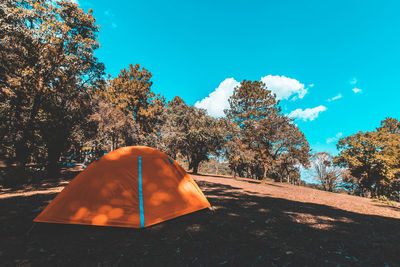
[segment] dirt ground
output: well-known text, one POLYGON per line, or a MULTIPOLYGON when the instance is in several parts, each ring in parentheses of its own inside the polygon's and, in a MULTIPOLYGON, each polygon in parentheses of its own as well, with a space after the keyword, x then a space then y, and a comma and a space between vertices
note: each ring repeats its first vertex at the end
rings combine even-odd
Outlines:
POLYGON ((7 266, 268 266, 400 266, 400 206, 389 206, 363 198, 325 192, 313 189, 272 182, 261 184, 253 180, 201 175, 193 176, 213 206, 213 210, 204 210, 177 218, 145 229, 135 229, 70 225, 48 224, 38 224, 27 234, 31 227, 33 218, 46 206, 77 172, 69 172, 62 181, 51 182, 36 188, 27 188, 19 190, 0 190, 0 266, 7 266))

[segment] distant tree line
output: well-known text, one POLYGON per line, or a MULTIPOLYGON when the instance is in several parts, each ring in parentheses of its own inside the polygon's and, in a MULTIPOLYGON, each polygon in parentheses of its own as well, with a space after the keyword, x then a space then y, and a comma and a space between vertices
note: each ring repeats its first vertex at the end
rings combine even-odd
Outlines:
POLYGON ((334 158, 334 164, 347 169, 344 181, 355 194, 366 196, 377 197, 384 196, 392 200, 399 200, 400 196, 400 123, 397 119, 391 118, 386 118, 376 130, 367 132, 359 132, 353 135, 340 139, 337 145, 337 147, 340 152, 338 156, 334 158))
POLYGON ((379 198, 385 198, 391 200, 400 201, 400 122, 396 119, 388 117, 381 122, 381 126, 372 131, 364 132, 358 132, 354 134, 340 139, 337 144, 337 148, 340 152, 336 157, 324 152, 313 154, 310 160, 314 178, 319 182, 314 187, 333 192, 343 190, 349 193, 368 197, 379 198))
POLYGON ((277 181, 300 184, 300 167, 306 168, 320 159, 320 182, 326 190, 335 191, 339 185, 346 185, 354 193, 393 196, 399 186, 399 121, 387 118, 376 132, 361 133, 341 139, 338 144, 340 155, 334 158, 329 155, 315 155, 311 158, 310 147, 304 135, 289 117, 283 113, 275 96, 262 82, 245 80, 237 86, 229 100, 230 107, 225 112, 226 116, 222 118, 209 117, 205 110, 188 105, 178 96, 168 102, 162 95, 153 92, 152 73, 138 64, 126 66, 116 77, 106 76, 105 67, 94 55, 99 46, 97 36, 99 29, 90 9, 87 13, 70 1, 31 0, 3 0, 0 4, 0 158, 7 167, 1 171, 2 183, 16 183, 16 177, 32 175, 23 182, 28 182, 34 176, 33 165, 42 172, 36 177, 39 183, 44 173, 49 177, 57 177, 64 160, 73 158, 82 162, 86 151, 90 151, 95 158, 123 146, 142 145, 154 147, 186 162, 188 169, 197 174, 200 166, 211 159, 214 163, 226 162, 235 176, 263 179, 271 178, 277 181))

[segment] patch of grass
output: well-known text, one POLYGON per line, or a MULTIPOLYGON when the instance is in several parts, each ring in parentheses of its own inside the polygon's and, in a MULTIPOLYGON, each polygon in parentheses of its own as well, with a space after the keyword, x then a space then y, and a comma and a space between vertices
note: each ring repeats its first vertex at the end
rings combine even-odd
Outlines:
POLYGON ((396 206, 388 197, 384 196, 380 196, 372 198, 373 203, 374 202, 377 202, 389 205, 390 206, 396 206))

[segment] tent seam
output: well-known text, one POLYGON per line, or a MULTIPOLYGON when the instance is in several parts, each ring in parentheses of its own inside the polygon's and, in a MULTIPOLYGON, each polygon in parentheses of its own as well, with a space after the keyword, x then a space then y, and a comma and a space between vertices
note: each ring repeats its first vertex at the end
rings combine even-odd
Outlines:
POLYGON ((142 183, 142 168, 141 164, 142 158, 140 157, 138 157, 138 164, 139 188, 139 202, 140 220, 140 224, 141 228, 145 227, 145 222, 143 206, 143 200, 142 183))

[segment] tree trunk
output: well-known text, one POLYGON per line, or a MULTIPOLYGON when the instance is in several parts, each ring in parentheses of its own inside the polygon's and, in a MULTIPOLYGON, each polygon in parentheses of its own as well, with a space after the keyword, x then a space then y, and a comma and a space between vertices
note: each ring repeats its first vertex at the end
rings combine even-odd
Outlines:
POLYGON ((192 170, 193 168, 193 161, 189 159, 188 160, 188 170, 192 170))
POLYGON ((264 170, 263 179, 266 179, 267 177, 267 167, 265 163, 263 166, 264 170))
POLYGON ((263 176, 261 183, 261 184, 265 184, 267 180, 267 176, 266 178, 267 173, 267 169, 266 164, 263 164, 264 171, 263 176))
POLYGON ((50 131, 46 133, 48 138, 46 144, 48 157, 47 158, 47 172, 48 176, 54 178, 58 177, 60 173, 60 169, 59 160, 61 155, 65 148, 66 142, 67 144, 68 129, 55 128, 50 131))
POLYGON ((61 150, 58 144, 53 144, 48 147, 48 158, 47 171, 48 177, 52 177, 53 178, 57 177, 60 173, 59 159, 62 151, 61 150))
POLYGON ((199 161, 198 163, 198 161, 194 161, 192 164, 193 168, 193 174, 198 174, 199 161))
POLYGON ((28 140, 33 142, 34 121, 38 113, 40 106, 42 87, 43 89, 43 78, 40 76, 38 84, 37 92, 34 97, 33 101, 32 106, 28 120, 22 132, 22 137, 18 142, 16 146, 16 156, 17 166, 21 166, 25 165, 29 156, 32 145, 28 146, 28 140))
POLYGON ((28 156, 28 147, 24 139, 22 138, 16 142, 15 147, 16 158, 15 158, 17 167, 21 167, 24 166, 26 164, 28 156))

